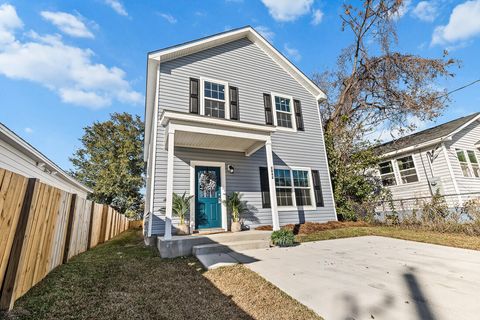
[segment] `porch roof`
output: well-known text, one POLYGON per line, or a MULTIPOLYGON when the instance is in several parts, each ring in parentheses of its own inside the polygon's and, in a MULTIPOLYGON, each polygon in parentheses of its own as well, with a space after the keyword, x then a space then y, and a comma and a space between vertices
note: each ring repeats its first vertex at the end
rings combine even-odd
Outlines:
POLYGON ((161 115, 160 124, 168 129, 169 132, 174 132, 175 146, 182 147, 196 148, 240 152, 244 152, 246 156, 249 156, 265 145, 265 142, 271 137, 271 133, 276 131, 275 127, 224 119, 215 118, 193 114, 165 110, 161 115))

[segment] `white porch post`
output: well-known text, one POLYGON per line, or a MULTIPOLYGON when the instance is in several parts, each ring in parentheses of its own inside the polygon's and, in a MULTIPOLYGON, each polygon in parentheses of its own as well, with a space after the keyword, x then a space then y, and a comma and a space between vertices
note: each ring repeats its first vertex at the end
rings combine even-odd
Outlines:
POLYGON ((164 239, 169 241, 172 237, 171 231, 172 225, 172 208, 173 186, 174 162, 174 135, 175 131, 170 125, 168 128, 168 147, 167 170, 167 174, 166 197, 166 207, 165 224, 165 228, 164 239))
POLYGON ((274 174, 274 169, 271 138, 270 136, 265 143, 266 151, 267 164, 268 170, 269 181, 270 199, 272 215, 272 220, 273 230, 278 230, 280 229, 276 197, 276 192, 274 174))

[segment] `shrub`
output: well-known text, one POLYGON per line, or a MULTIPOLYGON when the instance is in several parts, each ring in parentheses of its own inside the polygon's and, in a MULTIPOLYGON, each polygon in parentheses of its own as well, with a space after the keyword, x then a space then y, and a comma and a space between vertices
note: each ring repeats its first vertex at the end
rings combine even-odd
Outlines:
POLYGON ((278 246, 283 247, 293 246, 294 244, 295 237, 292 231, 291 230, 283 229, 279 229, 281 230, 274 231, 271 236, 271 239, 273 244, 278 246))

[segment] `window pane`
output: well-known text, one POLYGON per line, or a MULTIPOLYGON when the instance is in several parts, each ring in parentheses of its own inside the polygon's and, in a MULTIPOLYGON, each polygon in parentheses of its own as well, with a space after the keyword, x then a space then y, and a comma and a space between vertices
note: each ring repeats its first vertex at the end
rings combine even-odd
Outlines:
POLYGON ((311 205, 310 190, 311 189, 295 189, 296 205, 299 206, 306 206, 311 205))
POLYGON ((209 100, 210 99, 205 99, 205 115, 208 116, 219 118, 225 118, 225 104, 224 102, 209 100))
POLYGON ((465 155, 463 151, 464 150, 457 150, 457 157, 460 162, 467 162, 465 155))
POLYGON ((276 110, 286 112, 290 112, 290 99, 275 96, 275 102, 276 110))
POLYGON ((277 112, 277 125, 282 127, 291 128, 292 128, 292 125, 291 114, 289 114, 281 112, 277 112))
POLYGON ((402 183, 407 183, 418 182, 418 178, 416 174, 412 175, 404 176, 402 174, 402 183))
POLYGON ((466 177, 471 177, 472 175, 470 171, 469 167, 467 163, 462 163, 461 161, 460 165, 461 165, 462 172, 465 178, 466 177))
POLYGON ((382 175, 381 178, 383 186, 391 186, 396 185, 396 181, 395 176, 392 172, 392 174, 382 175))
POLYGON ((470 161, 470 163, 474 164, 478 163, 477 160, 476 156, 474 151, 469 150, 468 152, 467 150, 468 157, 470 161))
POLYGON ((414 164, 412 156, 408 156, 403 158, 397 159, 399 170, 403 170, 413 168, 415 167, 414 164))
POLYGON ((274 170, 275 180, 275 185, 278 187, 282 187, 286 186, 290 187, 292 185, 291 183, 290 170, 286 169, 276 169, 274 170))
POLYGON ((290 188, 276 188, 276 192, 277 204, 279 206, 291 206, 293 205, 292 192, 290 188))
POLYGON ((225 87, 224 85, 205 81, 204 83, 205 87, 204 92, 206 98, 211 98, 221 100, 225 100, 225 87))
POLYGON ((293 178, 294 186, 297 187, 309 187, 308 171, 293 170, 293 178))
POLYGON ((384 162, 379 164, 380 168, 380 173, 383 174, 393 173, 393 166, 391 161, 387 161, 389 162, 384 162))

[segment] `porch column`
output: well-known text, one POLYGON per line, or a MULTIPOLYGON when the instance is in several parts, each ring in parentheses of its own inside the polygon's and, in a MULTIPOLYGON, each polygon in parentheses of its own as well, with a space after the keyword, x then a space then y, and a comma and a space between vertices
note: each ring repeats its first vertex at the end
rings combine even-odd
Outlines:
POLYGON ((278 230, 280 229, 276 197, 276 190, 275 186, 274 169, 272 149, 271 137, 269 137, 265 143, 266 151, 267 164, 269 180, 270 201, 271 205, 272 217, 272 222, 273 230, 278 230))
POLYGON ((170 240, 172 237, 171 231, 172 225, 172 209, 173 185, 174 163, 174 133, 175 133, 174 129, 169 126, 168 131, 167 140, 168 138, 168 147, 167 170, 166 198, 166 201, 165 230, 164 237, 165 240, 170 240))

